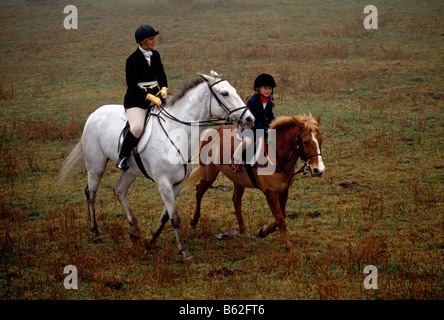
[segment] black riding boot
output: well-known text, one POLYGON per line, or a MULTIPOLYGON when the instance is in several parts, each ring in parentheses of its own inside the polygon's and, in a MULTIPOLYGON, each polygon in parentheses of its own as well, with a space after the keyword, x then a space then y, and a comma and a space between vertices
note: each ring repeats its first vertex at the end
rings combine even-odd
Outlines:
POLYGON ((131 155, 132 151, 137 145, 139 138, 135 138, 129 129, 122 143, 121 149, 119 155, 119 159, 116 164, 116 167, 121 169, 124 171, 128 170, 129 168, 127 161, 131 155))

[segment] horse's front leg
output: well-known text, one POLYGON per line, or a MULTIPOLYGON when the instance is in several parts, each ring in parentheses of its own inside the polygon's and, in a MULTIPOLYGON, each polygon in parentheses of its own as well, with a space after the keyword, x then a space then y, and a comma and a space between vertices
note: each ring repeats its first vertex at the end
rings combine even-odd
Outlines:
POLYGON ((234 189, 233 196, 232 200, 235 208, 236 219, 237 218, 241 235, 248 237, 250 236, 247 230, 246 229, 245 223, 242 214, 242 198, 245 188, 235 183, 234 184, 234 189))
MULTIPOLYGON (((158 188, 164 204, 166 211, 171 222, 175 233, 177 244, 179 251, 183 255, 185 262, 189 263, 194 261, 194 258, 189 254, 184 242, 183 239, 180 223, 180 219, 175 202, 175 200, 181 188, 181 183, 174 186, 166 179, 160 178, 158 184, 158 188)), ((164 216, 162 212, 161 223, 166 222, 164 216)))
POLYGON ((284 241, 287 251, 291 251, 292 247, 286 228, 286 223, 284 219, 284 214, 281 209, 280 204, 280 200, 279 193, 274 192, 269 190, 268 189, 265 193, 267 200, 273 215, 276 221, 276 226, 278 227, 284 241))

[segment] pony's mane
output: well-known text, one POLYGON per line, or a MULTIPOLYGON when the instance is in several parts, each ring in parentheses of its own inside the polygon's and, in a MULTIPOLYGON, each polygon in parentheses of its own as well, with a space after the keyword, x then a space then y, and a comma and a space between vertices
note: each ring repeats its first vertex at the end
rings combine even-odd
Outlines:
POLYGON ((276 129, 291 125, 303 125, 303 130, 318 131, 319 129, 319 125, 315 118, 314 119, 310 112, 308 116, 304 114, 303 115, 289 116, 283 116, 279 117, 272 121, 270 125, 270 129, 276 129))
POLYGON ((185 96, 186 93, 200 84, 204 82, 204 80, 200 77, 188 83, 185 83, 179 90, 177 94, 171 95, 171 98, 167 101, 169 106, 173 106, 175 102, 176 102, 185 96))

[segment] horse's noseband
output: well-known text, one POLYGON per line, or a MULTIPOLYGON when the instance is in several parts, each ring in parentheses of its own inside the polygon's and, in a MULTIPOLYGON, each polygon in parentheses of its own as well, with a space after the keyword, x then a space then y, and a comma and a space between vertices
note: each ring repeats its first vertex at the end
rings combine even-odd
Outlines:
POLYGON ((306 171, 304 171, 308 166, 312 175, 313 176, 309 161, 310 158, 318 156, 322 156, 322 153, 318 153, 308 156, 305 152, 300 132, 297 137, 297 147, 299 151, 299 155, 304 164, 302 168, 298 171, 298 173, 303 171, 305 175, 306 173, 306 171))
MULTIPOLYGON (((212 95, 216 100, 222 108, 226 114, 226 115, 225 119, 227 123, 232 123, 236 118, 231 116, 231 114, 239 110, 244 110, 242 114, 238 120, 241 120, 245 113, 248 109, 247 106, 240 107, 235 109, 231 110, 226 106, 216 94, 213 89, 214 88, 212 87, 221 82, 226 81, 226 79, 221 79, 211 84, 208 83, 208 86, 212 95)), ((209 107, 210 117, 212 117, 211 98, 209 107)))

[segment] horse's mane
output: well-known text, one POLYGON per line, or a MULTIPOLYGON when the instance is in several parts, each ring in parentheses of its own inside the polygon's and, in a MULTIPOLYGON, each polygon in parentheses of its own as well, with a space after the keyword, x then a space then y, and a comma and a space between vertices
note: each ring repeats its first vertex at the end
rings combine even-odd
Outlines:
POLYGON ((315 118, 314 119, 310 112, 308 116, 304 114, 303 115, 289 116, 283 116, 279 117, 272 121, 270 125, 270 129, 275 129, 282 128, 287 126, 294 125, 303 126, 303 130, 318 131, 319 129, 319 125, 315 118))
POLYGON ((175 102, 176 102, 185 96, 186 93, 197 86, 204 81, 201 77, 198 78, 188 83, 186 83, 179 89, 178 93, 175 94, 170 96, 171 97, 167 102, 168 106, 173 106, 175 102))

